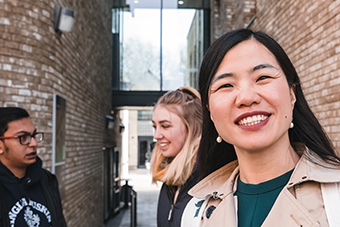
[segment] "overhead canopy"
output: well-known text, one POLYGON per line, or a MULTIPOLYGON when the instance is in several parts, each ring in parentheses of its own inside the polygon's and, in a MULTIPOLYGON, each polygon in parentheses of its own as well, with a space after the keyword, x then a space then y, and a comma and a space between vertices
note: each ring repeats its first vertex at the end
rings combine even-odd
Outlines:
POLYGON ((131 106, 154 106, 157 101, 160 97, 166 93, 166 91, 112 91, 112 107, 131 106))
POLYGON ((210 0, 157 0, 159 1, 151 0, 113 0, 113 7, 116 8, 130 8, 131 13, 134 9, 139 8, 160 8, 161 6, 161 1, 163 1, 163 9, 175 9, 180 8, 201 9, 210 9, 210 0))

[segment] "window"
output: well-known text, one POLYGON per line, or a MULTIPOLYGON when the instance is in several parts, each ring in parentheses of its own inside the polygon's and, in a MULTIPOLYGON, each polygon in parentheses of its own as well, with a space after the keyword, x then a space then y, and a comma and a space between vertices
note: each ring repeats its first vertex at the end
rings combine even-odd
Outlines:
MULTIPOLYGON (((120 55, 119 64, 114 63, 114 68, 119 66, 119 70, 113 70, 113 89, 123 91, 161 91, 174 90, 182 86, 191 86, 197 88, 197 83, 198 71, 205 47, 204 40, 210 40, 203 35, 210 32, 203 33, 203 29, 210 29, 203 25, 208 23, 204 18, 204 14, 211 1, 184 1, 164 0, 151 2, 142 0, 138 1, 125 1, 130 6, 129 11, 123 11, 121 14, 120 39, 114 38, 114 45, 119 46, 120 55), (190 63, 188 59, 190 55, 195 62, 190 63)), ((115 20, 113 26, 117 24, 117 11, 113 11, 115 20)), ((114 57, 119 49, 115 48, 114 57)))

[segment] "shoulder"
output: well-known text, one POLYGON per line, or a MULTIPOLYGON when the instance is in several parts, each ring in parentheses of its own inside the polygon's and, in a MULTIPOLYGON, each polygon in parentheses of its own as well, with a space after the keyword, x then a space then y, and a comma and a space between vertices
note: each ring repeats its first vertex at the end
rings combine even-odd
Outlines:
POLYGON ((300 183, 310 181, 321 183, 333 183, 340 182, 340 166, 331 165, 325 162, 319 158, 313 157, 311 158, 303 154, 302 156, 297 164, 293 173, 290 180, 292 186, 296 184, 296 183, 300 183))
POLYGON ((220 188, 223 192, 225 189, 226 184, 229 184, 229 179, 234 177, 238 172, 238 164, 237 160, 234 161, 229 163, 217 170, 212 173, 197 183, 194 187, 189 190, 189 194, 193 196, 194 197, 200 198, 204 198, 210 194, 215 191, 221 191, 219 190, 220 188))
POLYGON ((42 184, 47 183, 52 184, 56 184, 57 186, 58 182, 57 179, 55 175, 56 174, 54 174, 49 171, 45 169, 42 169, 42 184))
POLYGON ((56 174, 51 173, 49 170, 42 168, 43 174, 48 177, 52 178, 56 178, 55 175, 56 174))
POLYGON ((215 201, 219 204, 223 200, 229 195, 233 193, 233 182, 238 173, 238 161, 234 161, 229 163, 217 170, 212 173, 196 184, 188 193, 193 197, 187 204, 184 210, 182 218, 182 226, 190 227, 199 226, 202 224, 203 219, 203 214, 207 207, 211 202, 209 201, 215 201), (213 200, 209 199, 213 197, 213 200))
POLYGON ((187 189, 188 190, 198 183, 199 182, 198 178, 198 174, 197 171, 193 171, 193 172, 182 187, 187 189))
POLYGON ((166 183, 163 183, 159 192, 159 198, 168 197, 168 193, 169 187, 166 183))

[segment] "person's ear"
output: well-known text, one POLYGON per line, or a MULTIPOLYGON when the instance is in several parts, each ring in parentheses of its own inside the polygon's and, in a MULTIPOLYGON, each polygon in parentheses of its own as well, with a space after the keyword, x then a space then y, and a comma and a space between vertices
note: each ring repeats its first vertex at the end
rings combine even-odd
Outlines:
POLYGON ((210 113, 210 110, 208 105, 207 103, 206 107, 210 113))
POLYGON ((291 85, 290 89, 291 103, 292 109, 293 111, 294 107, 296 101, 295 86, 296 85, 292 86, 291 85))
POLYGON ((0 155, 4 153, 5 152, 5 148, 4 143, 1 139, 0 142, 0 155))

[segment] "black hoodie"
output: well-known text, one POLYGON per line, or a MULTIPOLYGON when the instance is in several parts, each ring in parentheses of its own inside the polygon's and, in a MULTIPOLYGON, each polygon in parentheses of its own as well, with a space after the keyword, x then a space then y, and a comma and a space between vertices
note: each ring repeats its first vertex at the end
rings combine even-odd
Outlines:
POLYGON ((175 186, 163 184, 159 195, 157 211, 157 227, 181 227, 181 220, 183 212, 187 204, 192 197, 187 193, 198 181, 197 174, 195 170, 183 186, 181 186, 177 199, 176 204, 173 203, 175 194, 177 187, 175 186))
POLYGON ((1 209, 0 214, 0 227, 13 226, 24 227, 22 226, 57 227, 66 226, 62 211, 61 202, 59 193, 57 180, 55 176, 46 170, 42 169, 42 161, 38 156, 36 162, 28 167, 26 171, 26 175, 21 179, 17 178, 9 169, 0 162, 0 205, 1 209))

